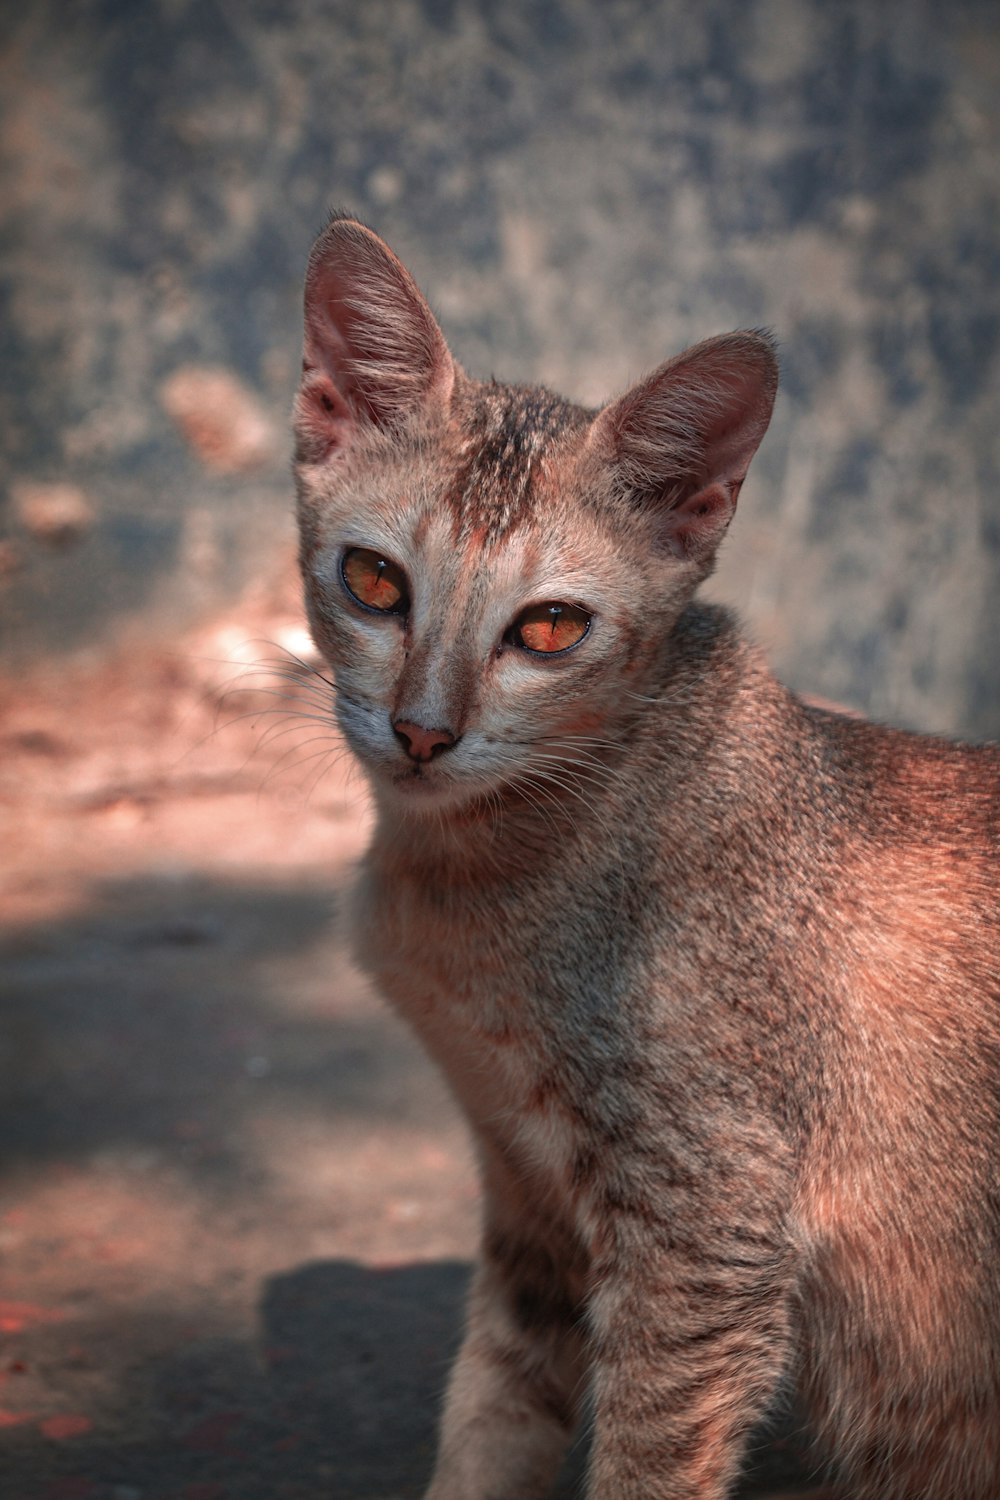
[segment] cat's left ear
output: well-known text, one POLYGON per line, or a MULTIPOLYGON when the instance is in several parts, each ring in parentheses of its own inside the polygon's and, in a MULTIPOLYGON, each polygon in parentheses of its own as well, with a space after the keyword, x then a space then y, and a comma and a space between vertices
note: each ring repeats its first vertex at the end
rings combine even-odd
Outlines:
POLYGON ((763 331, 743 331, 724 335, 705 341, 663 365, 598 414, 591 429, 591 442, 614 468, 618 487, 637 503, 656 514, 665 544, 678 558, 705 563, 711 559, 730 522, 747 469, 769 423, 778 384, 778 367, 773 338, 763 331))
POLYGON ((367 425, 392 430, 435 403, 447 405, 457 370, 438 324, 410 274, 388 246, 376 233, 349 215, 335 215, 312 247, 305 283, 303 376, 296 404, 295 419, 301 454, 311 461, 321 460, 336 450, 348 448, 367 425))

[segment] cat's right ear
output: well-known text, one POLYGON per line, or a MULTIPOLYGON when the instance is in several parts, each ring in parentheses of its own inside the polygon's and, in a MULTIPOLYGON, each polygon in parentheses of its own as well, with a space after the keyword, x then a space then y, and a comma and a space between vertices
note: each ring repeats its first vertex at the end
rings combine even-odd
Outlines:
POLYGON ((295 404, 295 423, 300 459, 318 463, 335 451, 349 448, 366 424, 393 430, 434 404, 447 405, 457 369, 430 308, 404 266, 378 235, 350 216, 336 215, 312 247, 305 283, 303 376, 295 404))

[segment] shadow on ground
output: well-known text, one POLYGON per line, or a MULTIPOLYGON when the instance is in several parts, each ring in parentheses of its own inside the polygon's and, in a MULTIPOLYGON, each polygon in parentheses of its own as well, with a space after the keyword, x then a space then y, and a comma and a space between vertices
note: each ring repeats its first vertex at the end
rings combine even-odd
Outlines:
MULTIPOLYGON (((372 998, 348 961, 336 931, 337 873, 219 874, 153 863, 144 873, 92 882, 64 912, 9 930, 0 947, 0 1222, 0 1492, 5 1500, 404 1500, 419 1496, 432 1464, 435 1415, 457 1338, 476 1230, 476 1188, 464 1133, 438 1079, 407 1032, 372 998)), ((769 1442, 753 1485, 780 1487, 802 1474, 788 1436, 769 1442)), ((559 1486, 564 1500, 579 1490, 579 1460, 559 1486)))
MULTIPOLYGON (((376 1271, 347 1261, 309 1264, 272 1279, 264 1289, 258 1340, 253 1345, 186 1332, 188 1342, 177 1345, 178 1329, 161 1328, 165 1348, 132 1371, 131 1405, 137 1430, 129 1433, 127 1409, 118 1434, 82 1434, 56 1451, 34 1433, 11 1434, 3 1447, 6 1500, 211 1500, 319 1500, 418 1500, 432 1466, 437 1408, 448 1365, 457 1343, 470 1266, 452 1260, 376 1271), (150 1433, 150 1412, 158 1416, 150 1433)), ((772 1424, 757 1436, 758 1461, 740 1494, 749 1496, 802 1482, 802 1463, 786 1425, 772 1424)), ((567 1500, 581 1492, 584 1458, 582 1442, 569 1459, 553 1500, 567 1500)))
POLYGON ((419 1496, 431 1469, 437 1401, 459 1328, 469 1265, 453 1260, 376 1271, 351 1262, 333 1261, 304 1266, 271 1279, 264 1288, 257 1337, 252 1342, 200 1335, 196 1330, 160 1325, 163 1346, 135 1366, 117 1432, 91 1432, 55 1445, 38 1432, 9 1432, 2 1443, 5 1500, 206 1500, 319 1500, 371 1500, 419 1496))

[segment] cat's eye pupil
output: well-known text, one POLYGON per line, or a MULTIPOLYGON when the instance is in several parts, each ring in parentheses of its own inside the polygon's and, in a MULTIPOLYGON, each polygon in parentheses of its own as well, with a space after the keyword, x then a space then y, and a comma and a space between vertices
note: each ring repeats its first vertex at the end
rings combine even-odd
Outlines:
POLYGON ((351 548, 344 555, 341 567, 343 582, 350 595, 366 608, 384 613, 405 614, 409 607, 409 596, 406 576, 400 567, 374 550, 363 548, 351 548))
POLYGON ((526 651, 536 654, 554 654, 565 651, 578 644, 590 630, 591 616, 580 606, 558 602, 552 602, 530 607, 518 615, 510 634, 512 641, 526 651))

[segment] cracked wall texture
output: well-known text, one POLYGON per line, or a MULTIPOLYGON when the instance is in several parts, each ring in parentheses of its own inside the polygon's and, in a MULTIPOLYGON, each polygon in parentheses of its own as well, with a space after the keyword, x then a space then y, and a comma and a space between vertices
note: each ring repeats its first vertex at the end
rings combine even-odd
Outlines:
POLYGON ((293 0, 31 0, 0 15, 0 489, 7 517, 0 552, 7 652, 17 658, 109 643, 124 627, 169 633, 270 575, 292 545, 286 420, 299 354, 300 283, 307 249, 330 204, 350 205, 390 238, 428 293, 457 355, 475 373, 542 381, 594 403, 684 345, 733 326, 770 325, 782 341, 784 382, 774 424, 746 488, 712 592, 736 603, 789 682, 916 726, 1000 736, 1000 512, 997 385, 1000 12, 993 0, 662 0, 365 0, 364 4, 293 0))

